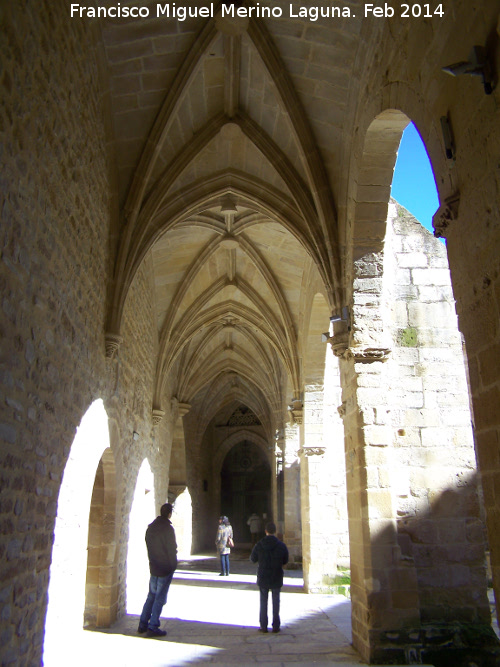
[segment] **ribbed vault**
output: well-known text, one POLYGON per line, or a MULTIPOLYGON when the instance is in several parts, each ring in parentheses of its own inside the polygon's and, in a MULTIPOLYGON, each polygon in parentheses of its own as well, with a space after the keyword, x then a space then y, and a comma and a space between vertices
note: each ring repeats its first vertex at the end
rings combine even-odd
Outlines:
POLYGON ((167 21, 163 18, 141 23, 103 23, 103 37, 111 78, 111 102, 114 112, 116 153, 124 159, 118 165, 122 227, 109 314, 108 335, 120 337, 123 309, 132 283, 147 257, 152 259, 158 350, 153 408, 161 409, 171 392, 181 403, 196 404, 208 420, 235 400, 251 408, 271 435, 274 415, 303 391, 302 359, 306 328, 304 298, 312 283, 322 293, 331 313, 342 304, 336 206, 334 200, 335 145, 341 114, 346 112, 348 77, 340 63, 354 63, 355 47, 342 31, 319 19, 312 43, 303 38, 312 25, 308 20, 274 21, 222 18, 218 13, 210 20, 167 21), (138 76, 130 76, 126 43, 132 51, 142 47, 145 53, 138 76), (320 41, 326 58, 339 66, 324 68, 317 52, 320 41), (161 62, 164 68, 153 78, 147 74, 161 62), (122 94, 124 72, 128 72, 127 98, 122 94), (140 109, 130 109, 132 92, 140 109))

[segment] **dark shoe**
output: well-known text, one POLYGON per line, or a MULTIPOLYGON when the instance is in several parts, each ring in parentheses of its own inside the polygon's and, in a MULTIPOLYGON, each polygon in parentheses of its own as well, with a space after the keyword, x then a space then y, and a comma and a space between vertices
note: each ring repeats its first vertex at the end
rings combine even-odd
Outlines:
POLYGON ((259 632, 264 633, 268 633, 268 629, 266 628, 259 628, 259 632))
POLYGON ((280 632, 280 628, 273 628, 272 631, 274 633, 278 633, 280 632))
POLYGON ((167 635, 167 632, 158 628, 154 630, 150 629, 147 630, 146 637, 151 638, 158 638, 163 637, 167 635))
POLYGON ((220 573, 219 576, 225 576, 224 573, 220 573))
POLYGON ((139 624, 137 632, 140 634, 144 634, 147 630, 148 629, 147 626, 146 626, 139 624))

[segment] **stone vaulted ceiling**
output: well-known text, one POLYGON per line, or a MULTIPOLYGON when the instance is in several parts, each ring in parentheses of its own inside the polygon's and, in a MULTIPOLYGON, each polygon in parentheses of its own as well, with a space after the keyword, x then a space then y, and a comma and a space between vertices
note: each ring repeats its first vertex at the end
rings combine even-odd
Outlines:
MULTIPOLYGON (((304 302, 307 287, 316 284, 331 312, 339 303, 339 256, 336 201, 341 170, 342 136, 350 120, 348 109, 360 24, 356 19, 286 20, 285 14, 278 20, 214 18, 110 20, 100 23, 108 72, 122 232, 116 272, 116 288, 109 330, 119 335, 121 315, 129 286, 145 257, 152 257, 159 349, 155 403, 160 407, 167 378, 175 377, 174 390, 180 402, 202 401, 212 414, 230 401, 246 403, 265 422, 270 412, 292 397, 280 395, 286 377, 290 394, 300 395, 302 340, 308 304, 304 302)), ((350 2, 353 12, 359 3, 350 2)))

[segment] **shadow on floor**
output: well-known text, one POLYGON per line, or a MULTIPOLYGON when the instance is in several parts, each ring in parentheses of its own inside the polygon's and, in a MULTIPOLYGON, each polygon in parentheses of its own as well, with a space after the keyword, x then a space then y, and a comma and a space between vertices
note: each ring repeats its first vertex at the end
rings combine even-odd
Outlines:
MULTIPOLYGON (((97 667, 106 664, 102 657, 105 652, 111 652, 109 660, 120 667, 165 667, 208 663, 243 667, 247 665, 316 665, 338 664, 347 667, 357 667, 363 664, 351 644, 350 600, 338 595, 303 594, 302 572, 295 570, 285 572, 285 582, 281 596, 281 633, 258 633, 259 596, 256 584, 256 566, 248 561, 248 553, 232 554, 230 577, 218 577, 219 562, 216 557, 199 558, 180 562, 170 590, 161 626, 169 632, 165 638, 151 639, 137 633, 140 609, 135 609, 115 623, 112 628, 83 632, 88 659, 85 663, 97 667)), ((271 600, 268 610, 271 616, 271 600)))

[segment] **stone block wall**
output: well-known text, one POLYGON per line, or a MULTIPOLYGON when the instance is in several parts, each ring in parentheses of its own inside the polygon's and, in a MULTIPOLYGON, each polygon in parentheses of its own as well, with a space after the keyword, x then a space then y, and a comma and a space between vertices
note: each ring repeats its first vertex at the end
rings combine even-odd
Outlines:
POLYGON ((1 536, 0 541, 1 580, 0 593, 1 616, 0 657, 2 664, 32 665, 40 662, 51 551, 59 485, 76 427, 90 401, 102 391, 105 366, 103 350, 103 327, 106 290, 105 269, 108 259, 108 183, 104 133, 100 115, 96 68, 89 54, 92 39, 85 25, 68 22, 65 2, 26 4, 10 3, 2 6, 2 116, 3 136, 0 243, 1 346, 0 405, 1 536), (68 54, 63 61, 54 45, 60 40, 68 54))
MULTIPOLYGON (((409 213, 393 202, 389 207, 384 252, 360 258, 357 263, 359 293, 354 296, 352 345, 341 357, 350 537, 354 644, 366 659, 382 661, 400 660, 412 646, 411 633, 416 632, 415 654, 425 656, 429 647, 426 627, 455 622, 489 628, 489 616, 485 562, 486 546, 482 524, 466 372, 461 335, 458 329, 445 246, 428 233, 409 213), (377 319, 371 328, 371 308, 377 304, 377 319)), ((332 344, 339 354, 343 347, 333 337, 332 344)))
POLYGON ((138 278, 125 315, 123 351, 115 361, 106 363, 104 339, 109 267, 113 257, 109 240, 110 202, 113 196, 106 153, 107 140, 92 33, 87 22, 70 20, 65 2, 42 2, 27 4, 12 3, 2 6, 2 149, 0 256, 0 482, 1 486, 0 589, 0 660, 2 664, 33 665, 41 661, 53 536, 60 485, 69 451, 82 417, 95 399, 103 398, 114 425, 112 443, 119 485, 116 533, 118 537, 118 613, 125 611, 124 569, 128 528, 127 519, 137 471, 146 453, 157 463, 151 443, 152 376, 156 334, 148 329, 152 304, 144 294, 151 294, 147 269, 138 278), (133 430, 139 431, 140 441, 133 441, 133 430))
POLYGON ((394 448, 394 488, 397 518, 398 542, 405 558, 413 561, 416 569, 422 621, 453 620, 459 617, 465 621, 490 623, 486 594, 484 529, 482 525, 466 370, 461 336, 458 327, 445 246, 428 232, 402 207, 392 204, 389 208, 389 216, 385 255, 390 251, 394 268, 394 289, 389 288, 393 347, 389 369, 391 375, 389 404, 394 448))

